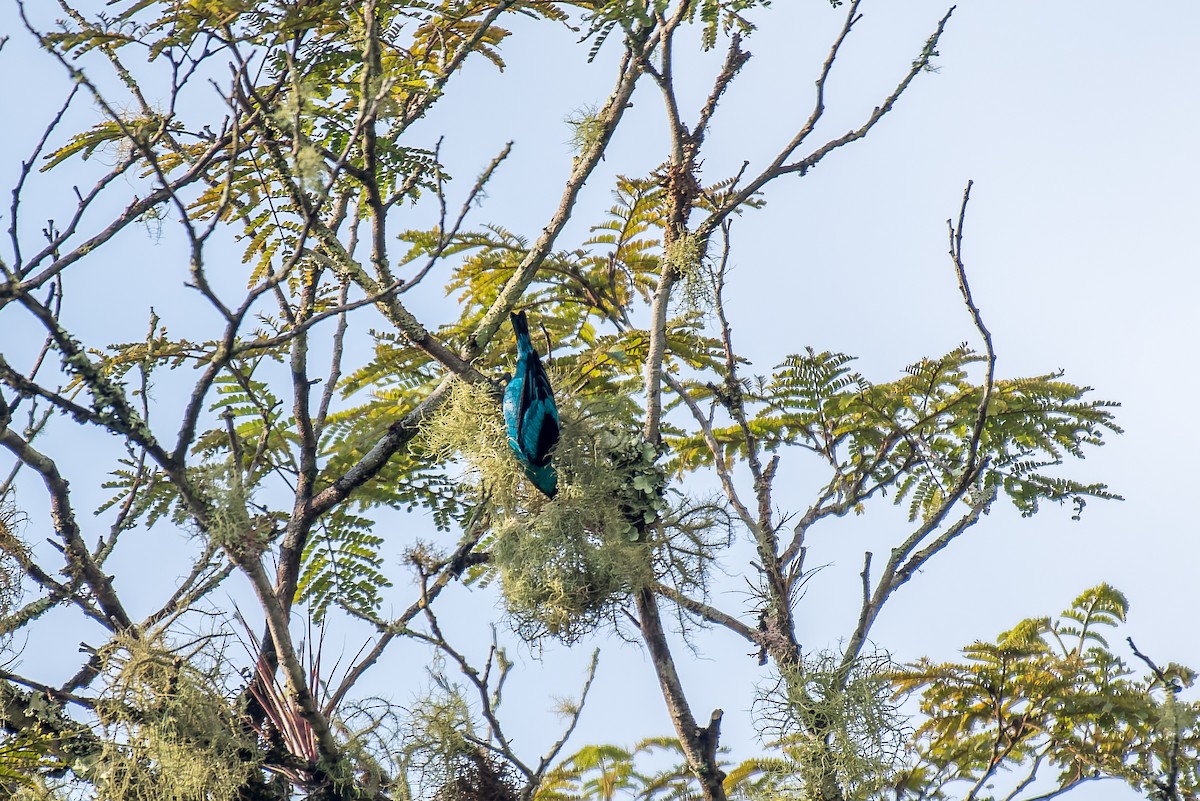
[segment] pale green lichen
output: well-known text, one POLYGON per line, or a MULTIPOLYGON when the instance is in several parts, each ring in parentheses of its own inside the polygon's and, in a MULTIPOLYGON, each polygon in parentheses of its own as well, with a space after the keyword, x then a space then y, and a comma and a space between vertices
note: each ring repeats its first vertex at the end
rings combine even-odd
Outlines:
POLYGON ((714 294, 708 270, 705 265, 707 242, 700 237, 685 230, 679 230, 667 245, 664 257, 666 262, 671 268, 680 282, 680 296, 683 307, 689 312, 702 314, 711 309, 714 301, 714 294))
POLYGON ((885 654, 861 657, 843 666, 841 654, 829 651, 806 654, 800 665, 783 672, 775 686, 760 693, 756 706, 760 732, 773 738, 793 765, 793 780, 800 782, 799 797, 824 797, 833 782, 840 788, 837 792, 848 797, 868 797, 885 786, 899 766, 908 729, 892 695, 890 658, 885 654))
POLYGON ((564 120, 571 127, 572 133, 570 143, 573 149, 578 153, 584 153, 597 144, 604 131, 604 125, 599 115, 599 108, 593 105, 578 108, 564 120))
POLYGON ((10 501, 0 501, 0 638, 17 627, 11 625, 9 616, 15 611, 22 597, 21 581, 24 572, 23 566, 29 564, 31 560, 28 547, 17 534, 15 529, 23 522, 23 515, 10 501))
POLYGON ((260 549, 264 541, 264 532, 259 531, 259 526, 251 517, 248 510, 249 495, 231 459, 208 463, 189 469, 189 478, 194 488, 208 503, 205 536, 217 546, 253 553, 260 549))
POLYGON ((509 448, 498 401, 484 388, 458 384, 442 410, 424 425, 417 445, 443 464, 457 458, 467 468, 463 481, 488 501, 493 513, 493 541, 489 569, 499 576, 507 608, 517 631, 528 639, 549 636, 571 642, 616 614, 619 604, 654 578, 653 525, 670 512, 663 498, 665 475, 655 463, 656 452, 623 422, 601 408, 584 410, 559 393, 561 436, 552 458, 559 477, 558 494, 551 501, 532 488, 509 448))
POLYGON ((317 186, 325 176, 325 161, 323 155, 309 140, 307 133, 311 133, 311 124, 306 121, 314 92, 313 86, 303 81, 294 81, 289 92, 285 94, 279 106, 270 113, 269 120, 292 140, 291 156, 293 173, 303 186, 317 186))
POLYGON ((97 759, 79 771, 91 782, 98 801, 233 801, 241 788, 260 770, 257 742, 247 733, 238 713, 226 700, 219 676, 199 670, 194 661, 179 657, 157 642, 121 637, 101 653, 112 665, 108 685, 97 705, 103 745, 97 759))

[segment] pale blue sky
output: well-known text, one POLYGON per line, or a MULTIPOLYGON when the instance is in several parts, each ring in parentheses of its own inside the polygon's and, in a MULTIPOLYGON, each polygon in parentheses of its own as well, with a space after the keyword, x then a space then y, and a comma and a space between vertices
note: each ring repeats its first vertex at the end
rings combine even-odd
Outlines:
MULTIPOLYGON (((1098 396, 1123 402, 1117 421, 1128 431, 1072 469, 1072 475, 1106 481, 1127 501, 1089 504, 1081 523, 1057 507, 1025 521, 1004 504, 902 590, 880 618, 873 638, 902 660, 922 655, 951 659, 967 641, 990 637, 1026 616, 1056 613, 1085 588, 1107 580, 1133 601, 1129 632, 1154 659, 1200 666, 1195 624, 1197 543, 1191 458, 1200 448, 1188 401, 1200 395, 1195 367, 1195 305, 1200 292, 1195 241, 1200 200, 1200 5, 1180 0, 1156 3, 1006 1, 962 3, 947 28, 934 74, 923 75, 871 136, 832 155, 807 177, 785 179, 768 188, 767 206, 736 225, 731 307, 736 339, 761 372, 806 345, 855 353, 868 376, 886 381, 912 361, 976 339, 946 256, 946 218, 956 213, 967 178, 976 182, 967 225, 966 261, 977 301, 994 336, 1001 376, 1067 369, 1067 379, 1096 387, 1098 396)), ((569 33, 558 29, 549 52, 517 36, 504 51, 510 67, 504 75, 476 62, 420 131, 447 135, 443 150, 460 191, 509 138, 516 146, 478 215, 533 238, 551 211, 572 156, 565 116, 603 100, 612 85, 607 61, 588 66, 569 33), (483 109, 489 122, 481 126, 467 115, 483 109)), ((819 1, 777 0, 747 44, 755 56, 720 107, 705 164, 706 178, 724 177, 747 157, 761 164, 810 111, 813 80, 842 13, 819 1)), ((900 78, 946 7, 926 0, 869 0, 829 82, 826 120, 816 139, 854 127, 900 78)), ((810 563, 828 563, 800 607, 805 647, 834 647, 855 619, 862 551, 894 540, 903 518, 880 509, 814 533, 810 563)), ((95 270, 74 284, 75 295, 95 300, 71 315, 80 327, 111 341, 142 336, 149 303, 186 307, 184 262, 168 225, 163 241, 126 236, 122 253, 145 264, 141 304, 116 300, 125 289, 95 270)), ((596 696, 575 741, 629 741, 671 729, 648 663, 635 646, 607 641, 596 696)), ((0 182, 6 190, 37 129, 58 103, 63 82, 58 68, 20 42, 11 2, 0 7, 0 34, 14 33, 0 57, 0 102, 11 118, 0 138, 0 182)), ((760 671, 742 643, 715 631, 695 638, 702 658, 688 665, 686 682, 700 716, 717 705, 726 709, 725 741, 738 757, 751 753, 747 682, 760 671)), ((659 99, 646 84, 634 98, 634 111, 581 200, 579 220, 608 205, 612 174, 642 174, 665 158, 659 99)), ((547 647, 540 667, 526 654, 509 696, 538 710, 553 705, 539 695, 572 693, 589 645, 569 654, 547 647)), ((383 692, 425 657, 406 645, 389 654, 372 675, 383 692)), ((807 503, 802 460, 785 461, 777 502, 794 509, 807 503)), ((510 725, 531 754, 552 739, 541 716, 513 716, 510 725)), ((721 55, 695 61, 695 107, 721 55)), ((129 559, 177 547, 156 530, 129 559)), ((83 480, 74 483, 79 509, 95 508, 98 492, 83 480)), ((492 610, 491 602, 456 589, 466 610, 492 610)), ((59 202, 50 196, 31 199, 30 221, 59 202)), ((23 659, 28 667, 42 659, 41 643, 29 643, 23 659)), ((430 294, 425 314, 434 323, 441 300, 430 294)), ((1088 787, 1076 797, 1127 797, 1088 787)), ((585 235, 576 225, 560 243, 570 247, 585 235)), ((401 534, 411 524, 401 517, 385 523, 401 534)), ((201 330, 213 320, 180 321, 201 330)), ((716 598, 738 608, 737 594, 716 598)), ((397 605, 412 593, 402 582, 397 605)), ((65 637, 68 655, 80 636, 65 637)))

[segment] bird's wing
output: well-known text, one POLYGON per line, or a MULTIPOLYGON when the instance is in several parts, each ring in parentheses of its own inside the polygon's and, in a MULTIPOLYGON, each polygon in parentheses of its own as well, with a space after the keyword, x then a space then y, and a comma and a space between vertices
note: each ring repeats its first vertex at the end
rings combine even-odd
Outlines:
POLYGON ((524 372, 518 364, 515 374, 509 381, 505 389, 502 406, 503 415, 508 436, 514 447, 519 440, 521 425, 521 401, 525 379, 524 372))
POLYGON ((559 424, 552 415, 546 415, 539 429, 535 452, 531 456, 531 462, 537 466, 547 466, 550 462, 550 451, 557 443, 560 435, 559 424))
POLYGON ((552 389, 545 371, 537 357, 533 356, 527 362, 518 410, 518 441, 524 454, 531 464, 540 467, 549 464, 549 453, 558 440, 560 431, 552 389))

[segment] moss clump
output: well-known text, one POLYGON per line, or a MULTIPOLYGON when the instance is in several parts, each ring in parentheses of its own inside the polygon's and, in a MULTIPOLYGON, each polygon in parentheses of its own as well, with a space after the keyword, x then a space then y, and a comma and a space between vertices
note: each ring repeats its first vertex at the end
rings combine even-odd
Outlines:
POLYGON ((441 411, 425 425, 418 445, 443 462, 458 457, 471 469, 468 478, 493 509, 494 533, 490 568, 499 575, 505 601, 519 634, 530 639, 547 636, 573 642, 615 612, 618 603, 653 579, 653 524, 669 512, 662 496, 666 478, 655 462, 656 454, 615 411, 592 404, 585 409, 559 393, 561 436, 552 458, 559 476, 559 492, 551 501, 529 485, 507 442, 499 404, 485 389, 459 384, 441 411))
MULTIPOLYGON (((251 493, 244 484, 237 465, 231 459, 215 460, 189 469, 189 478, 198 492, 208 503, 207 527, 203 534, 216 546, 231 549, 246 554, 260 553, 271 533, 272 521, 264 517, 250 515, 251 493)), ((188 519, 180 516, 177 521, 184 522, 188 519)), ((185 511, 181 503, 179 511, 185 511)))
POLYGON ((607 619, 620 601, 652 578, 648 545, 631 541, 623 534, 627 525, 618 520, 606 527, 604 517, 569 503, 547 505, 544 511, 527 522, 510 518, 499 528, 491 556, 500 576, 505 602, 520 634, 527 639, 550 636, 569 642, 579 638, 607 619))
POLYGON ((258 746, 253 736, 246 733, 235 710, 225 698, 217 676, 203 672, 191 661, 171 652, 158 643, 122 637, 103 654, 113 666, 107 690, 97 707, 104 741, 99 758, 85 771, 99 801, 233 801, 244 784, 261 771, 258 746))
POLYGON ((463 478, 464 483, 510 504, 522 495, 523 471, 509 448, 499 401, 489 387, 473 385, 458 381, 452 387, 448 400, 423 425, 412 447, 434 462, 445 465, 458 461, 466 466, 467 474, 463 478))

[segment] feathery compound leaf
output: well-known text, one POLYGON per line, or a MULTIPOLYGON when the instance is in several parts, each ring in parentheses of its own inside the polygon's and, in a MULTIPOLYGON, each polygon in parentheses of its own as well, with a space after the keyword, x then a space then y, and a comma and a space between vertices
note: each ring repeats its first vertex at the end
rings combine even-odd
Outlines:
POLYGON ((1096 625, 1119 627, 1128 608, 1123 595, 1109 585, 1100 585, 1082 593, 1060 619, 1036 618, 1025 620, 990 643, 977 642, 963 650, 966 662, 936 664, 926 658, 892 676, 900 695, 920 691, 920 707, 927 720, 917 732, 917 756, 927 777, 936 776, 937 797, 957 797, 960 789, 1024 763, 1057 771, 1059 787, 1067 788, 1086 776, 1120 776, 1136 788, 1152 786, 1165 771, 1176 771, 1182 798, 1193 798, 1196 791, 1197 704, 1180 701, 1172 691, 1164 691, 1155 673, 1139 677, 1090 630, 1096 625))
POLYGON ((296 600, 308 605, 316 622, 322 620, 329 607, 334 604, 355 612, 372 614, 380 603, 380 589, 392 586, 383 569, 383 559, 379 551, 385 540, 371 532, 375 521, 349 513, 342 506, 325 516, 305 547, 302 570, 296 592, 296 600))
POLYGON ((702 42, 704 50, 709 50, 715 46, 719 34, 726 34, 735 29, 743 35, 755 29, 743 12, 758 7, 770 6, 770 0, 700 0, 691 5, 689 11, 689 20, 694 21, 698 19, 702 29, 702 42))
MULTIPOLYGON (((968 375, 984 358, 964 345, 936 360, 924 359, 906 368, 906 376, 888 383, 874 384, 849 368, 853 358, 843 354, 812 351, 788 357, 761 389, 745 393, 743 400, 758 411, 749 421, 751 433, 770 451, 786 445, 807 448, 828 462, 837 472, 843 497, 863 497, 892 489, 896 504, 907 500, 911 519, 925 518, 941 508, 949 488, 956 485, 970 460, 983 388, 968 375)), ((1104 484, 1083 482, 1048 473, 1070 456, 1083 458, 1086 446, 1103 445, 1104 434, 1121 432, 1113 418, 1114 402, 1086 399, 1090 389, 1062 381, 1060 372, 1035 377, 997 380, 991 394, 986 421, 978 440, 974 464, 983 466, 975 481, 981 491, 1002 491, 1024 515, 1034 514, 1042 501, 1072 502, 1077 517, 1088 498, 1118 499, 1104 484)), ((671 441, 682 458, 675 466, 685 470, 711 463, 712 455, 697 434, 671 441)), ((714 426, 713 433, 728 459, 745 453, 745 436, 738 426, 714 426)), ((717 391, 711 396, 720 403, 728 401, 717 391)))
POLYGON ((1081 651, 1088 642, 1097 644, 1103 648, 1107 648, 1108 644, 1104 637, 1094 630, 1096 626, 1115 628, 1125 621, 1128 610, 1128 602, 1124 595, 1108 584, 1101 584, 1086 591, 1074 600, 1071 607, 1062 613, 1062 619, 1073 621, 1078 625, 1073 626, 1064 622, 1057 627, 1056 632, 1059 637, 1075 637, 1079 640, 1074 650, 1081 651))

